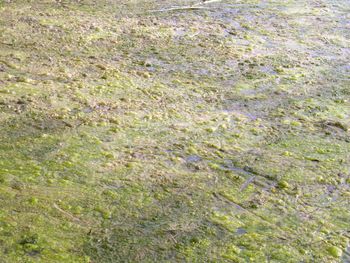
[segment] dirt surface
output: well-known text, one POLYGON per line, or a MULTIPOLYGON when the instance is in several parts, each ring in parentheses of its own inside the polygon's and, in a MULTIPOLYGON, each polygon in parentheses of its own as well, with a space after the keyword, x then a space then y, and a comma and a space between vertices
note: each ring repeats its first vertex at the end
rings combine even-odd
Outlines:
POLYGON ((333 0, 281 1, 243 1, 227 0, 208 3, 142 0, 124 1, 48 1, 0 1, 0 261, 5 263, 20 262, 264 262, 349 262, 350 208, 350 2, 333 0))

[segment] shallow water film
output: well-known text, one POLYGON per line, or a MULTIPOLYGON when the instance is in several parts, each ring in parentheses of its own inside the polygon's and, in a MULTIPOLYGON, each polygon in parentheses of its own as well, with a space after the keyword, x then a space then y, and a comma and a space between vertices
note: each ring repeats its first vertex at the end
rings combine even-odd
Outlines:
POLYGON ((111 1, 75 0, 0 0, 0 263, 68 262, 94 263, 125 262, 314 262, 320 263, 350 262, 350 2, 345 0, 259 0, 160 1, 150 0, 111 1))

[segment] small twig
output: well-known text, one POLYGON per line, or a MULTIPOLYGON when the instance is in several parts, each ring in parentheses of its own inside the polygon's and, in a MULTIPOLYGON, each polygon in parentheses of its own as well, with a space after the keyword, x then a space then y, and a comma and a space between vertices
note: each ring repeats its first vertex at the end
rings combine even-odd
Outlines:
POLYGON ((191 35, 188 36, 191 38, 192 38, 198 35, 200 33, 198 32, 195 33, 191 35))
POLYGON ((247 188, 249 184, 253 182, 256 177, 257 176, 253 176, 251 177, 244 182, 241 187, 240 190, 241 191, 245 190, 247 188))
POLYGON ((210 8, 199 6, 185 6, 181 7, 173 7, 165 9, 153 10, 148 11, 151 13, 165 12, 172 11, 192 10, 197 10, 208 9, 206 10, 210 9, 210 8))
MULTIPOLYGON (((249 214, 262 221, 271 227, 275 228, 281 231, 282 234, 284 232, 282 228, 281 227, 270 222, 264 218, 260 215, 243 207, 239 204, 233 200, 220 193, 213 193, 213 195, 217 198, 222 200, 223 199, 230 203, 235 205, 238 208, 243 211, 244 211, 249 214)), ((286 237, 285 240, 288 240, 286 237)), ((283 238, 285 237, 280 236, 283 238)))
POLYGON ((60 212, 66 216, 70 218, 74 221, 81 222, 81 220, 68 212, 62 209, 55 203, 53 204, 54 208, 55 208, 60 212))
POLYGON ((201 2, 200 2, 187 6, 176 6, 165 9, 155 10, 148 11, 151 13, 164 12, 173 11, 190 10, 194 10, 209 9, 211 8, 205 7, 203 5, 217 2, 221 2, 223 0, 211 0, 205 1, 205 0, 201 2))
POLYGON ((64 121, 62 121, 66 126, 71 128, 74 126, 68 122, 64 121))
POLYGON ((170 233, 170 235, 169 233, 170 237, 175 244, 177 244, 178 243, 174 236, 170 233))
POLYGON ((200 5, 213 3, 217 2, 221 2, 223 0, 207 0, 209 1, 198 2, 200 3, 193 4, 193 6, 197 6, 200 5))

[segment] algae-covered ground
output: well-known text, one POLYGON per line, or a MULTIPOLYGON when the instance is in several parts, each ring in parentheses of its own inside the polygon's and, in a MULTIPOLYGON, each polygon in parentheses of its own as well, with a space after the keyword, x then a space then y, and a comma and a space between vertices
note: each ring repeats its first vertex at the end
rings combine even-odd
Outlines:
POLYGON ((346 0, 259 0, 226 0, 199 4, 194 1, 119 0, 82 1, 15 0, 0 2, 0 262, 83 262, 88 263, 133 262, 350 262, 350 3, 346 0))

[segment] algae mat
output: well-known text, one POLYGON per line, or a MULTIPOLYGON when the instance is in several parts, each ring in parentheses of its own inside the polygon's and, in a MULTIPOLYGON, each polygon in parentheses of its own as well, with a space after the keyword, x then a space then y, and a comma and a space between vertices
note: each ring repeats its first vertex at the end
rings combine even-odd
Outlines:
POLYGON ((350 2, 331 0, 281 1, 226 0, 200 4, 192 8, 182 8, 197 2, 140 0, 128 1, 48 1, 15 1, 0 1, 0 262, 247 262, 349 262, 350 214, 350 2))

